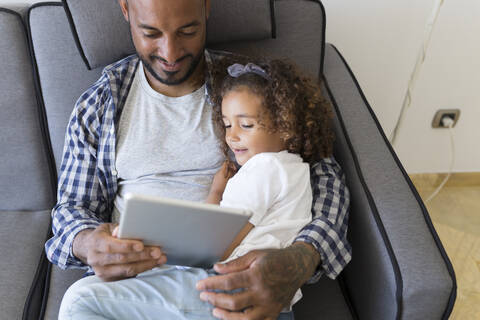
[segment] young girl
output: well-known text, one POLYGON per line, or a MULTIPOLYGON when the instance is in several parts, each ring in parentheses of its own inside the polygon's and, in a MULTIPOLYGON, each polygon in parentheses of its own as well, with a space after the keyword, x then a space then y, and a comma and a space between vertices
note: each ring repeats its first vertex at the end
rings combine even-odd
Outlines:
MULTIPOLYGON (((231 64, 226 73, 223 64, 214 70, 212 88, 215 120, 224 138, 224 152, 227 160, 214 179, 206 202, 250 210, 253 214, 250 220, 224 254, 225 261, 234 259, 256 249, 289 247, 302 227, 311 221, 312 196, 309 165, 331 155, 333 138, 330 122, 332 113, 317 84, 312 80, 301 75, 292 64, 279 60, 263 63, 231 64), (240 168, 236 173, 233 157, 240 168)), ((103 283, 96 280, 88 285, 70 287, 64 297, 58 319, 147 319, 157 317, 161 319, 214 319, 211 305, 199 299, 199 293, 195 288, 197 281, 216 274, 213 270, 164 266, 143 273, 132 279, 103 283)), ((277 319, 293 319, 292 305, 302 297, 299 289, 290 303, 277 319)))
POLYGON ((228 160, 214 178, 207 202, 229 207, 242 208, 254 213, 249 222, 237 237, 223 257, 231 260, 243 255, 254 249, 273 248, 282 248, 290 245, 302 227, 311 220, 311 208, 312 198, 308 163, 314 163, 332 154, 333 136, 330 123, 331 111, 317 84, 310 79, 301 75, 292 64, 281 60, 274 60, 268 63, 258 64, 250 63, 229 65, 226 77, 221 76, 223 66, 219 66, 220 70, 214 70, 214 112, 215 121, 224 137, 224 152, 228 160), (229 157, 233 154, 241 169, 233 176, 235 167, 229 157))

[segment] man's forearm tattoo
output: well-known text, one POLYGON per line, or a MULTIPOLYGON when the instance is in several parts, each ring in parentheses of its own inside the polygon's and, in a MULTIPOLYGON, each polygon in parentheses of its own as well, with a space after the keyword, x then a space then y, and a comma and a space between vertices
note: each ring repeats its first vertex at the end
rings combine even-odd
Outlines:
POLYGON ((275 250, 269 251, 262 261, 260 268, 265 285, 269 288, 274 300, 284 305, 290 302, 294 295, 297 289, 301 287, 313 274, 319 262, 319 257, 314 251, 301 244, 296 244, 282 250, 275 250))

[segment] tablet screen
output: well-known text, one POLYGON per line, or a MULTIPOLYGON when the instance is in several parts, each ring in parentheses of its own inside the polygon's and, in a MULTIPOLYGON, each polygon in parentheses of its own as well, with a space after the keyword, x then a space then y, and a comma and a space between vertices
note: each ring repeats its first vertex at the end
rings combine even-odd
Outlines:
POLYGON ((167 256, 167 264, 208 268, 218 261, 239 232, 248 221, 251 214, 243 210, 196 202, 132 194, 126 194, 125 199, 125 212, 121 215, 118 236, 124 239, 138 239, 143 241, 145 245, 160 245, 167 256))

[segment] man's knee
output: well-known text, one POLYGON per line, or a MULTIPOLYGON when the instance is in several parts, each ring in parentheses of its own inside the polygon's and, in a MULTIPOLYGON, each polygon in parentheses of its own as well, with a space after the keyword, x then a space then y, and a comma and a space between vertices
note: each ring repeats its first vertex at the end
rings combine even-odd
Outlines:
POLYGON ((94 276, 88 276, 90 277, 83 278, 77 281, 70 286, 65 293, 62 299, 59 312, 59 320, 74 319, 73 315, 77 315, 80 310, 88 307, 88 297, 93 298, 92 291, 89 287, 92 286, 101 281, 100 279, 94 276))

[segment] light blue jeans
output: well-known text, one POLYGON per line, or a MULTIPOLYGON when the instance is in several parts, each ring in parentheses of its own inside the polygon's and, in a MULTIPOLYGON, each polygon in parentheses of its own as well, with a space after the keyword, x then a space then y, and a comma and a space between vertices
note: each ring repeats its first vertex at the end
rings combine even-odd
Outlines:
MULTIPOLYGON (((108 319, 125 320, 140 319, 184 320, 203 319, 215 319, 212 315, 213 306, 199 299, 199 292, 195 288, 197 281, 216 274, 200 268, 180 268, 169 266, 163 266, 143 273, 134 278, 111 282, 104 282, 95 276, 86 277, 76 282, 68 289, 63 298, 59 313, 59 320, 69 319, 90 320, 108 319)), ((280 314, 278 320, 294 320, 293 311, 280 314)))

